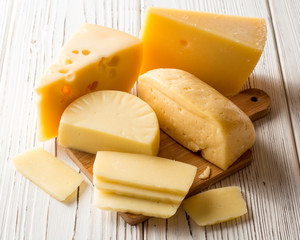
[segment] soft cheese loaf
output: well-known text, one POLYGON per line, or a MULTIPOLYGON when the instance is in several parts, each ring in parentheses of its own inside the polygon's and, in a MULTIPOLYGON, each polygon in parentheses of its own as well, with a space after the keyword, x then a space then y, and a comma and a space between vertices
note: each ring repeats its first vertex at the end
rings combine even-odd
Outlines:
POLYGON ((247 150, 254 144, 255 138, 255 131, 252 123, 248 116, 229 100, 217 91, 191 74, 185 71, 176 69, 154 69, 140 76, 138 82, 138 95, 152 107, 158 117, 160 128, 182 145, 195 152, 202 150, 202 156, 209 161, 221 168, 225 170, 247 150))

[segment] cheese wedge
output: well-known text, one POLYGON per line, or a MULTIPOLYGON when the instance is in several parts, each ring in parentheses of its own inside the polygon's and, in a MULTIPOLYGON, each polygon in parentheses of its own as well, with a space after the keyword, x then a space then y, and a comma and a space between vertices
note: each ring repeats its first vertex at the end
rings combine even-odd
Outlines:
POLYGON ((146 200, 162 202, 180 204, 185 197, 185 195, 181 195, 164 192, 154 191, 156 190, 151 190, 120 184, 105 181, 98 177, 94 177, 93 182, 95 187, 103 191, 135 198, 146 199, 146 200))
POLYGON ((188 215, 200 226, 205 226, 215 224, 226 221, 228 221, 241 216, 247 213, 247 210, 245 201, 243 198, 239 187, 225 187, 223 188, 215 189, 203 192, 189 198, 183 201, 183 206, 188 215))
POLYGON ((103 151, 99 151, 96 156, 93 169, 93 174, 104 181, 111 182, 121 185, 130 186, 150 190, 181 195, 186 195, 194 180, 197 168, 192 165, 168 159, 145 155, 137 154, 115 152, 103 151))
POLYGON ((141 33, 141 38, 143 41, 143 61, 141 71, 143 73, 156 68, 177 68, 190 72, 222 93, 227 96, 233 95, 239 92, 256 65, 263 51, 266 39, 266 23, 264 19, 260 18, 243 17, 183 10, 157 8, 151 7, 147 12, 145 21, 141 33))
POLYGON ((87 152, 95 154, 100 150, 117 151, 124 152, 139 153, 151 155, 157 155, 159 148, 160 132, 158 122, 154 111, 143 101, 139 98, 131 94, 125 92, 109 90, 104 90, 87 94, 76 100, 67 107, 62 116, 60 123, 58 140, 61 145, 87 152))
POLYGON ((124 196, 119 195, 102 191, 95 188, 94 191, 93 205, 101 209, 106 210, 112 210, 120 212, 126 212, 136 214, 141 214, 145 216, 149 216, 163 218, 168 218, 175 214, 180 204, 172 204, 141 199, 124 196))
POLYGON ((65 108, 73 101, 77 98, 89 92, 106 89, 119 90, 129 92, 137 79, 142 58, 142 44, 140 40, 130 35, 113 29, 91 24, 84 24, 63 47, 59 54, 58 58, 45 72, 39 84, 36 89, 38 96, 38 133, 40 141, 44 141, 57 136, 59 123, 62 114, 65 108))
POLYGON ((187 148, 195 152, 202 150, 202 156, 209 161, 221 168, 225 170, 247 150, 254 144, 255 138, 255 131, 252 123, 245 113, 240 110, 237 106, 214 89, 191 74, 182 70, 174 69, 156 69, 148 72, 139 77, 138 84, 138 91, 139 97, 148 103, 156 113, 161 129, 178 142, 187 148))
POLYGON ((55 198, 60 201, 64 201, 68 196, 76 190, 83 180, 83 176, 43 149, 41 148, 36 148, 21 154, 13 158, 13 163, 17 170, 21 172, 24 176, 30 180, 35 184, 55 198))

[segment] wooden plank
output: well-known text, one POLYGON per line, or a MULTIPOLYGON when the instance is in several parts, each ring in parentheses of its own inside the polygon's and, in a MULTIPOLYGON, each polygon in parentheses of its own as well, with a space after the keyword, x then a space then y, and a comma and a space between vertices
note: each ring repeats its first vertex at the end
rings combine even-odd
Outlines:
MULTIPOLYGON (((160 150, 158 156, 175 160, 191 164, 197 167, 197 174, 188 194, 189 197, 207 188, 211 185, 229 176, 243 168, 249 165, 252 159, 252 155, 250 149, 246 152, 230 167, 225 171, 219 168, 202 158, 200 153, 193 153, 179 144, 162 131, 161 130, 160 141, 160 150), (211 177, 202 181, 199 176, 208 165, 211 169, 211 177)), ((266 93, 258 89, 248 89, 243 91, 239 94, 231 98, 232 101, 249 116, 251 120, 256 120, 265 116, 270 110, 270 98, 266 93)), ((66 151, 69 156, 78 166, 91 182, 93 182, 93 164, 95 159, 95 155, 72 149, 66 148, 66 151)), ((128 224, 137 224, 147 219, 147 217, 124 213, 119 213, 128 224)))
POLYGON ((293 127, 294 134, 298 155, 298 162, 300 165, 300 106, 300 97, 299 99, 300 86, 299 82, 300 76, 300 56, 299 52, 300 46, 300 31, 299 33, 300 25, 299 17, 300 11, 300 1, 282 1, 270 0, 269 2, 270 12, 272 19, 276 41, 281 67, 287 98, 288 105, 293 127))

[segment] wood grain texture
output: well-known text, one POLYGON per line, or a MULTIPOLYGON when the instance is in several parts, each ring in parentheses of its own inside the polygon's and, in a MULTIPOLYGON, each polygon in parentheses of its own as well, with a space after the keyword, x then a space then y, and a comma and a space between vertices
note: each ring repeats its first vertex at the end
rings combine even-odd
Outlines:
MULTIPOLYGON (((242 155, 236 162, 225 171, 221 169, 202 158, 201 153, 194 153, 179 144, 162 131, 161 130, 160 139, 160 149, 158 155, 160 157, 171 159, 193 165, 197 167, 197 172, 193 183, 187 195, 188 197, 200 192, 215 183, 235 173, 250 164, 252 159, 252 154, 250 149, 242 155), (198 178, 208 165, 211 169, 211 173, 209 178, 204 180, 198 178)), ((232 101, 249 116, 249 119, 256 120, 265 116, 270 110, 270 98, 264 91, 257 89, 247 89, 231 98, 232 101)), ((95 155, 72 149, 66 148, 66 151, 69 156, 77 165, 92 183, 93 181, 93 164, 95 160, 95 155)), ((148 219, 147 217, 140 215, 136 215, 120 212, 119 215, 128 223, 134 225, 142 222, 148 219)))
POLYGON ((0 239, 298 239, 300 235, 300 222, 299 125, 299 44, 300 2, 296 0, 231 0, 168 0, 164 1, 152 0, 92 0, 88 1, 78 0, 13 0, 0 0, 0 170, 0 239), (35 97, 32 90, 41 76, 44 70, 55 58, 62 45, 78 28, 84 22, 95 23, 122 30, 137 36, 144 18, 145 9, 149 6, 160 6, 247 16, 264 17, 267 21, 268 35, 266 47, 260 60, 244 88, 258 88, 267 92, 272 100, 272 110, 268 116, 255 122, 256 134, 256 143, 253 149, 253 161, 250 166, 212 186, 211 188, 234 185, 240 186, 248 205, 248 214, 236 220, 204 228, 198 226, 186 216, 183 210, 179 209, 176 215, 167 220, 152 218, 142 224, 131 226, 115 213, 97 210, 91 205, 92 197, 92 186, 87 179, 80 187, 75 198, 68 204, 60 203, 50 197, 15 171, 10 161, 13 156, 25 150, 38 145, 55 154, 72 167, 78 169, 59 146, 52 140, 45 143, 38 143, 36 135, 36 120, 35 97))
POLYGON ((299 82, 300 76, 300 56, 299 52, 300 46, 300 23, 299 19, 300 9, 300 2, 296 0, 282 1, 270 0, 268 5, 272 22, 274 27, 274 33, 276 41, 284 84, 286 90, 287 100, 289 111, 291 117, 294 136, 298 151, 298 162, 300 165, 300 120, 300 86, 299 82))

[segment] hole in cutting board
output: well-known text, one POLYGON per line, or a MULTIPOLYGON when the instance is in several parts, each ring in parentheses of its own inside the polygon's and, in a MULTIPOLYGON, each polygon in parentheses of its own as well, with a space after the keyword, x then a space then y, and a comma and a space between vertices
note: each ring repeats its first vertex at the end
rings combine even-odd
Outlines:
POLYGON ((253 96, 255 97, 251 97, 251 101, 253 102, 257 102, 258 101, 257 97, 253 96))

